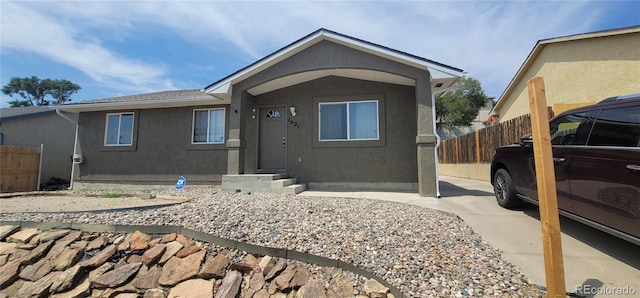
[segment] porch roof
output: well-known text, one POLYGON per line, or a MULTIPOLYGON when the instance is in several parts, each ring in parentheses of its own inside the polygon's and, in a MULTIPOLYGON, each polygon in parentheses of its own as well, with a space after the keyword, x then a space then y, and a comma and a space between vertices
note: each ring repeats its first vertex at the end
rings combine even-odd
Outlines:
MULTIPOLYGON (((431 74, 433 91, 450 87, 463 75, 463 70, 421 57, 386 47, 322 28, 253 63, 204 88, 204 92, 226 101, 230 100, 233 85, 250 77, 324 40, 329 41, 361 51, 420 69, 428 70, 431 74)), ((411 80, 398 75, 368 70, 340 69, 332 69, 330 70, 321 70, 293 75, 271 81, 247 90, 253 95, 257 95, 303 82, 330 75, 407 85, 416 84, 411 80)))

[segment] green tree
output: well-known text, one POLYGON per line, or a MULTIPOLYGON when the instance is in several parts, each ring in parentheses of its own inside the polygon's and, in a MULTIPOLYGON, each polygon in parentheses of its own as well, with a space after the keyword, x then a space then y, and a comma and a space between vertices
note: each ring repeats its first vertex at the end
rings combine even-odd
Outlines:
POLYGON ((489 99, 484 92, 479 81, 473 78, 468 77, 464 77, 460 79, 456 88, 444 94, 436 99, 436 115, 439 127, 447 128, 451 128, 459 126, 470 126, 472 121, 476 118, 480 110, 486 103, 489 99))
POLYGON ((81 88, 80 86, 67 80, 51 79, 40 79, 35 76, 22 78, 14 77, 2 88, 2 93, 11 97, 16 94, 23 99, 16 99, 9 102, 11 107, 30 106, 36 106, 54 104, 60 104, 71 100, 71 95, 78 92, 81 88))

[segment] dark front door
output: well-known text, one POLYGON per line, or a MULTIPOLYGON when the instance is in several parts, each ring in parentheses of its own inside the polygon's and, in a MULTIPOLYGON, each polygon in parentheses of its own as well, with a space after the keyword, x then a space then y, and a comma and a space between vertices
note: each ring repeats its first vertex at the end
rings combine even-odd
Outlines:
POLYGON ((278 107, 264 107, 259 109, 259 151, 258 156, 260 172, 284 173, 285 169, 286 135, 286 107, 282 106, 278 107))

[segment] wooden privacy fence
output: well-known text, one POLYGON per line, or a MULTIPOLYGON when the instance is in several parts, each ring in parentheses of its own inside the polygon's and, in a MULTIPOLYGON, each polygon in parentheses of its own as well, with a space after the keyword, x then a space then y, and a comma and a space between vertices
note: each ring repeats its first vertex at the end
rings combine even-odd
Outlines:
POLYGON ((531 116, 527 114, 477 131, 450 139, 442 141, 438 149, 438 154, 439 162, 449 164, 476 163, 490 163, 494 152, 497 147, 518 142, 523 135, 531 133, 531 116))
POLYGON ((9 192, 32 191, 37 190, 38 186, 38 180, 40 156, 40 148, 36 147, 26 147, 3 145, 0 148, 0 192, 9 192))

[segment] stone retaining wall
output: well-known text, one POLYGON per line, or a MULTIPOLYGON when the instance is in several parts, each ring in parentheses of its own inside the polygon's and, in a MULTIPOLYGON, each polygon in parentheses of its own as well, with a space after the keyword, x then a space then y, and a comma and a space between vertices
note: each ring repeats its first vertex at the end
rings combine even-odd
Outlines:
POLYGON ((401 293, 386 282, 359 268, 339 261, 294 251, 257 246, 218 237, 175 226, 114 226, 60 223, 0 222, 0 297, 30 296, 75 297, 87 296, 117 297, 257 297, 349 297, 356 295, 363 297, 401 297, 401 293), (355 273, 366 279, 360 290, 353 286, 358 283, 355 273), (321 270, 313 269, 322 267, 305 266, 304 262, 326 267, 321 270))

